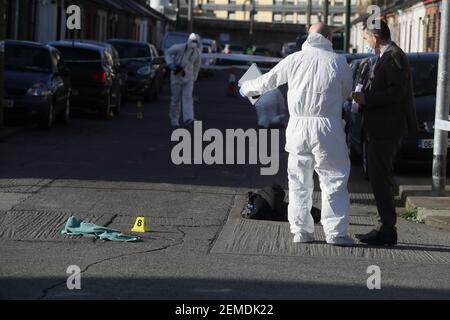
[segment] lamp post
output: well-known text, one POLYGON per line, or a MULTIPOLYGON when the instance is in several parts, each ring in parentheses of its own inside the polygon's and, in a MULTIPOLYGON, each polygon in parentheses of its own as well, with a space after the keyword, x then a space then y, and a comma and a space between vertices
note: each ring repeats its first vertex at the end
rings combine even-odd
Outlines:
POLYGON ((326 24, 328 24, 329 8, 329 0, 324 0, 323 7, 323 22, 326 24))
POLYGON ((350 48, 350 36, 351 28, 350 30, 351 18, 351 2, 350 0, 346 0, 346 5, 345 24, 345 52, 349 52, 350 48))

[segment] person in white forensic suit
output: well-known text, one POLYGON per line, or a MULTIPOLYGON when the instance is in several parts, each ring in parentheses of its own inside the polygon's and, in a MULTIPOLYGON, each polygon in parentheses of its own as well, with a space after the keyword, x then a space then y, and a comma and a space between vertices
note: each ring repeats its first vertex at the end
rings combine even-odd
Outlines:
POLYGON ((165 53, 165 60, 171 72, 171 99, 169 111, 169 115, 172 126, 177 127, 180 125, 180 105, 182 105, 183 124, 187 126, 191 125, 195 119, 194 117, 193 94, 194 83, 197 79, 201 65, 201 53, 199 47, 199 37, 193 33, 189 37, 187 43, 181 44, 176 44, 169 48, 165 53))
POLYGON ((279 89, 274 89, 267 92, 260 97, 255 104, 257 119, 258 126, 263 128, 278 127, 286 127, 289 116, 283 96, 279 89))
POLYGON ((317 172, 322 193, 322 216, 321 221, 326 237, 327 243, 335 245, 351 245, 355 242, 348 234, 350 202, 347 186, 350 170, 350 162, 347 150, 344 125, 342 118, 342 106, 345 99, 350 96, 352 89, 352 73, 344 57, 333 52, 332 43, 332 32, 325 23, 318 23, 311 26, 308 37, 301 50, 288 56, 267 73, 257 78, 243 83, 240 89, 241 96, 256 97, 288 82, 288 105, 290 117, 286 133, 286 150, 289 154, 288 166, 289 196, 288 218, 294 242, 314 242, 314 222, 310 213, 314 188, 313 173, 317 172))

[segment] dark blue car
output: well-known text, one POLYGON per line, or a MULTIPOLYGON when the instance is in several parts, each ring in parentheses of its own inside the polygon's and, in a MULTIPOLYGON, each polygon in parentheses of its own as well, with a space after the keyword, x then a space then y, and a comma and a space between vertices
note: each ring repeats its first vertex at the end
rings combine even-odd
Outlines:
POLYGON ((108 119, 113 112, 119 113, 121 106, 121 87, 119 74, 114 65, 114 60, 106 46, 76 41, 60 40, 48 44, 58 49, 61 53, 70 72, 70 79, 72 88, 71 101, 72 108, 84 111, 92 111, 96 112, 104 119, 108 119))
POLYGON ((38 123, 42 128, 50 129, 57 118, 63 122, 68 122, 70 114, 70 95, 71 91, 69 73, 57 49, 39 43, 24 41, 6 40, 4 44, 5 48, 5 81, 4 114, 6 122, 24 121, 28 124, 38 123))

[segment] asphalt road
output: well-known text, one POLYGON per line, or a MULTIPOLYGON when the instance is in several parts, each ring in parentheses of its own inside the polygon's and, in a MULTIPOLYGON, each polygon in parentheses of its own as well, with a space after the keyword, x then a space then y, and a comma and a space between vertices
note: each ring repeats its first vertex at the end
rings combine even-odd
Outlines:
MULTIPOLYGON (((280 132, 280 170, 276 176, 260 176, 260 165, 174 165, 171 160, 172 141, 168 118, 169 89, 166 84, 164 94, 158 102, 141 106, 136 100, 128 102, 121 116, 107 121, 98 120, 94 115, 77 115, 68 126, 58 125, 51 131, 27 130, 12 137, 0 144, 0 298, 9 299, 130 299, 255 299, 348 298, 365 299, 450 298, 450 238, 448 233, 399 219, 400 243, 396 249, 356 247, 338 249, 324 244, 320 226, 316 231, 318 244, 293 246, 286 223, 243 221, 238 218, 244 204, 246 192, 276 182, 287 188, 286 165, 287 155, 283 150, 284 132, 280 132), (60 232, 67 218, 73 215, 129 233, 136 217, 145 216, 151 229, 139 243, 114 243, 62 236, 60 232), (377 265, 381 270, 381 290, 369 290, 366 285, 367 267, 377 265), (68 290, 66 270, 72 264, 81 268, 81 290, 68 290)), ((203 128, 234 129, 255 127, 255 112, 243 99, 226 96, 227 74, 216 74, 214 78, 201 78, 196 85, 196 118, 203 121, 203 128)), ((368 231, 375 222, 375 208, 369 184, 363 179, 360 166, 354 165, 349 185, 352 201, 352 231, 368 231)), ((408 171, 410 178, 424 175, 424 171, 408 171)), ((321 193, 315 193, 317 205, 321 193)))

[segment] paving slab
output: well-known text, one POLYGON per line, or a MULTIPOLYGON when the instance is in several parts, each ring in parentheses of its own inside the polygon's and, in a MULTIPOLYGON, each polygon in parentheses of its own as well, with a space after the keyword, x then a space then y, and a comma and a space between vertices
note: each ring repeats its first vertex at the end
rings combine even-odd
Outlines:
MULTIPOLYGON (((398 224, 399 234, 399 244, 393 248, 383 247, 370 247, 360 244, 350 247, 337 247, 326 244, 323 230, 320 225, 316 225, 315 232, 316 242, 311 244, 292 243, 292 236, 287 222, 279 222, 242 219, 241 215, 246 197, 238 196, 226 224, 210 252, 217 253, 260 255, 327 257, 342 257, 358 259, 391 260, 402 262, 450 263, 450 236, 445 232, 439 233, 437 237, 430 237, 429 230, 423 229, 424 226, 401 219, 398 224)), ((375 226, 377 222, 373 208, 353 206, 349 230, 351 234, 366 232, 375 226)))
MULTIPOLYGON (((27 211, 15 210, 0 212, 0 239, 25 240, 58 241, 71 239, 75 238, 70 236, 60 235, 67 220, 71 215, 70 212, 43 211, 37 210, 27 211)), ((82 214, 77 217, 85 221, 94 223, 103 226, 108 226, 115 216, 112 214, 82 214)))

